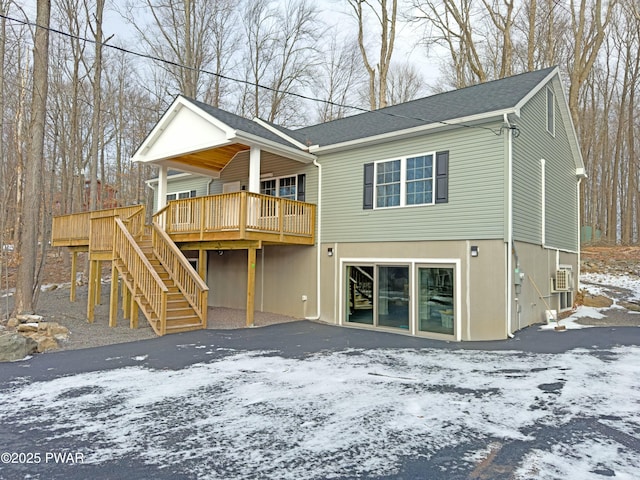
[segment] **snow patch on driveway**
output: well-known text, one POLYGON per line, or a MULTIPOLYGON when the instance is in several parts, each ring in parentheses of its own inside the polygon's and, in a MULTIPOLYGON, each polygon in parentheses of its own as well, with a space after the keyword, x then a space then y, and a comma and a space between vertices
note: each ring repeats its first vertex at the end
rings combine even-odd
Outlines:
MULTIPOLYGON (((267 352, 239 353, 177 371, 153 370, 139 366, 70 376, 20 386, 0 392, 0 423, 16 431, 32 429, 32 412, 38 412, 38 428, 69 445, 84 445, 85 463, 104 463, 132 455, 151 465, 160 465, 201 478, 254 478, 307 479, 385 475, 397 473, 406 457, 427 459, 448 448, 462 449, 462 454, 451 461, 461 469, 472 469, 474 458, 483 458, 490 442, 530 441, 537 425, 561 425, 578 417, 616 414, 608 425, 621 431, 640 431, 640 347, 623 347, 599 356, 592 350, 575 350, 561 354, 401 349, 355 350, 313 355, 305 359, 286 359, 267 352)), ((549 446, 549 450, 532 449, 519 467, 523 478, 536 468, 549 474, 536 478, 591 478, 597 469, 609 469, 621 478, 629 478, 640 470, 640 458, 624 454, 624 449, 613 441, 599 446, 582 438, 568 444, 549 446), (553 458, 563 453, 562 461, 553 458), (570 448, 573 455, 563 455, 570 448)))

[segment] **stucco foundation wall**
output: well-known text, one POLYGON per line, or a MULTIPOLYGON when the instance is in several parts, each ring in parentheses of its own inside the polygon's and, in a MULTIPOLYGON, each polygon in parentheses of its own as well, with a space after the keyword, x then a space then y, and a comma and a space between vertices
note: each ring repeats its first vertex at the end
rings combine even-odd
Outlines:
MULTIPOLYGON (((256 259, 255 310, 281 314, 301 318, 316 314, 316 248, 304 246, 275 246, 269 245, 257 250, 256 259), (306 301, 301 300, 303 295, 307 297, 306 301)), ((209 287, 209 306, 245 309, 247 288, 247 250, 225 250, 221 256, 215 251, 210 251, 208 257, 207 283, 209 287)))
POLYGON ((500 240, 460 241, 396 242, 370 243, 325 243, 321 245, 321 260, 322 270, 321 287, 322 297, 321 306, 322 312, 321 319, 330 323, 339 324, 344 321, 345 299, 343 298, 346 279, 342 278, 345 262, 397 263, 429 264, 442 259, 459 260, 459 266, 455 276, 460 278, 460 291, 456 292, 460 307, 458 312, 461 340, 479 340, 502 339, 507 338, 506 315, 506 247, 504 242, 500 240), (479 247, 479 257, 470 257, 470 251, 472 245, 479 247), (328 248, 333 249, 333 257, 328 255, 328 248))
MULTIPOLYGON (((537 245, 521 242, 515 242, 516 251, 520 262, 520 269, 524 276, 520 295, 514 292, 513 321, 512 325, 514 331, 533 324, 546 322, 545 310, 550 309, 560 311, 559 295, 552 292, 550 279, 554 276, 558 265, 568 265, 572 267, 574 282, 577 282, 578 274, 578 254, 560 251, 537 245), (521 309, 518 313, 518 304, 521 309)), ((514 269, 516 264, 514 258, 514 269)))

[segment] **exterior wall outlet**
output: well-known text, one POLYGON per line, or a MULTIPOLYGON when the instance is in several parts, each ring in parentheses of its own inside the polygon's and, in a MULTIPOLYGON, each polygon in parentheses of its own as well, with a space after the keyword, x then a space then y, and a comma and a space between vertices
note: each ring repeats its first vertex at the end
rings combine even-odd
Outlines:
POLYGON ((304 302, 308 300, 308 299, 307 295, 302 295, 302 301, 304 302))

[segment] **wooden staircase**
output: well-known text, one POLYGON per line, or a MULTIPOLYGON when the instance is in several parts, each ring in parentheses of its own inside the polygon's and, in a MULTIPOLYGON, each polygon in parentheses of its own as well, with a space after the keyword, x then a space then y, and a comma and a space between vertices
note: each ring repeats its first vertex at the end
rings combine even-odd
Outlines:
MULTIPOLYGON (((195 310, 189 303, 159 259, 154 255, 151 236, 147 235, 137 241, 138 245, 160 278, 168 289, 167 295, 166 312, 166 333, 175 333, 206 328, 195 310)), ((143 312, 147 311, 151 312, 148 302, 141 298, 141 308, 143 312)), ((149 322, 155 321, 157 324, 159 320, 153 313, 150 318, 156 317, 149 322)), ((156 325, 153 330, 159 331, 159 325, 156 325)))
MULTIPOLYGON (((203 329, 207 326, 207 303, 208 287, 193 269, 182 253, 167 235, 157 225, 145 226, 140 220, 140 211, 125 220, 116 217, 114 230, 111 305, 110 324, 115 323, 115 313, 117 305, 118 273, 133 303, 138 305, 157 335, 203 329)), ((132 325, 138 322, 133 319, 138 309, 132 310, 132 325)))

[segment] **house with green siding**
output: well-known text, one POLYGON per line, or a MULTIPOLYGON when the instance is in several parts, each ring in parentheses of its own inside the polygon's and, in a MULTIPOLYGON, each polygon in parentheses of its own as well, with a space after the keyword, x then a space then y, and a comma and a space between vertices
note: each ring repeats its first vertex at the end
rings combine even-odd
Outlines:
POLYGON ((159 177, 147 183, 155 190, 155 219, 191 261, 209 287, 208 305, 251 309, 322 321, 347 327, 370 329, 455 341, 503 339, 527 325, 543 322, 555 313, 572 308, 579 271, 580 250, 579 187, 585 171, 558 68, 548 68, 291 131, 258 118, 247 119, 179 95, 132 158, 160 166, 159 177))

